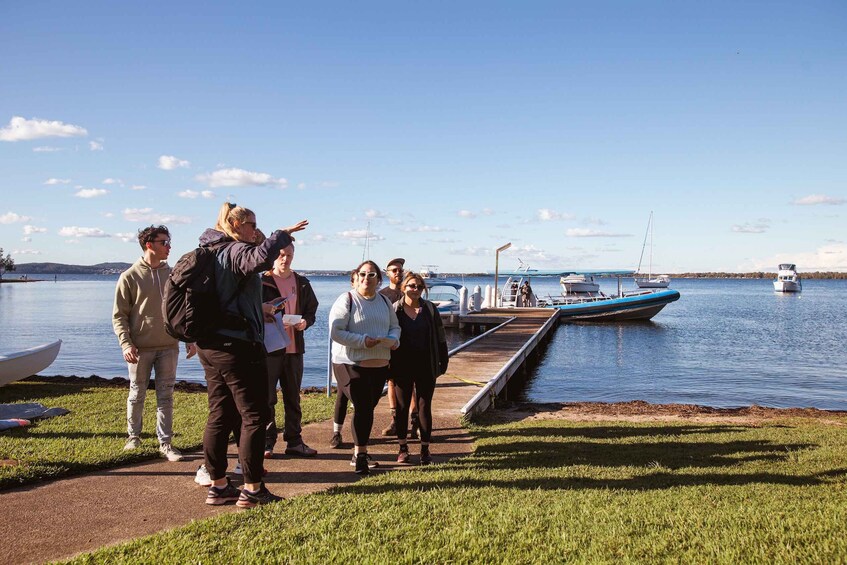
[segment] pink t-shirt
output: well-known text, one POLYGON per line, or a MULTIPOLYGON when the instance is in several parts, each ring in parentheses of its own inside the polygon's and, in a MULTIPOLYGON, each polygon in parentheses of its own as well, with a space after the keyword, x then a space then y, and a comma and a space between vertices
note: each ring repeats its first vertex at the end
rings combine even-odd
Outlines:
MULTIPOLYGON (((273 278, 282 298, 286 298, 285 309, 285 314, 300 314, 297 302, 296 282, 296 278, 293 273, 286 278, 274 274, 273 278)), ((290 339, 290 343, 286 349, 286 353, 298 353, 297 347, 295 341, 295 331, 293 326, 286 326, 285 328, 290 339)))

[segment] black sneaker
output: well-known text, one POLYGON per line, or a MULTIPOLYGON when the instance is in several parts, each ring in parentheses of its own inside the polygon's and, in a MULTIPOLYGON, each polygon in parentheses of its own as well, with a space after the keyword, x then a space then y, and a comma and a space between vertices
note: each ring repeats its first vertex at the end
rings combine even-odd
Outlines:
POLYGON ((226 486, 222 487, 211 486, 208 491, 206 500, 206 504, 211 505, 221 505, 239 500, 241 494, 239 490, 231 485, 229 478, 228 477, 226 486))
POLYGON ((240 491, 240 495, 236 503, 237 506, 241 508, 252 508, 258 505, 262 505, 283 500, 282 497, 272 494, 265 486, 263 482, 261 482, 259 491, 255 492, 251 492, 244 488, 240 491))
POLYGON ((361 475, 369 475, 368 454, 360 454, 355 456, 351 462, 355 467, 355 473, 361 475))
POLYGON ((342 437, 340 432, 334 432, 329 444, 332 449, 337 449, 341 448, 342 444, 342 437))
POLYGON ((432 457, 429 450, 429 446, 421 446, 420 460, 420 464, 424 466, 432 464, 432 457))
MULTIPOLYGON (((359 454, 365 456, 368 462, 368 467, 371 469, 379 467, 379 463, 371 458, 371 456, 367 453, 359 454)), ((353 455, 349 466, 356 466, 357 455, 353 455)))

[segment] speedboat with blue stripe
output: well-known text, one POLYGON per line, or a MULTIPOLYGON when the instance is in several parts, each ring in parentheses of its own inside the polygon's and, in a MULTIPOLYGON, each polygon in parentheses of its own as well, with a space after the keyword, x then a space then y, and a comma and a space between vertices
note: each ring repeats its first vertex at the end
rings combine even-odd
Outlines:
POLYGON ((558 309, 560 320, 597 322, 616 321, 649 320, 661 311, 664 307, 680 298, 680 292, 672 289, 651 289, 647 288, 628 291, 622 289, 622 277, 633 277, 634 271, 543 271, 526 269, 509 276, 502 292, 504 305, 515 293, 514 289, 523 287, 530 274, 534 276, 559 276, 563 294, 556 296, 538 297, 533 295, 530 300, 523 300, 523 305, 558 309), (611 295, 601 292, 593 277, 618 277, 617 294, 611 295))

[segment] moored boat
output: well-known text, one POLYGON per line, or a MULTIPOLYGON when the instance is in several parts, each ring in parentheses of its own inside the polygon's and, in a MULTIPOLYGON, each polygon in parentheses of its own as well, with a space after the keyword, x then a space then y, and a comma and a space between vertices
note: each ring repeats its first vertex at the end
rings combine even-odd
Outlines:
POLYGON ((0 386, 31 376, 47 368, 57 357, 62 341, 57 341, 41 345, 20 351, 6 354, 0 354, 0 386))
POLYGON ((802 283, 799 274, 797 273, 795 264, 780 264, 776 280, 773 283, 775 292, 798 292, 802 291, 802 283))
POLYGON ((648 288, 652 289, 659 288, 668 288, 670 281, 669 275, 664 275, 653 276, 652 271, 653 245, 653 212, 651 211, 648 221, 648 226, 643 245, 638 267, 634 281, 639 288, 648 288), (639 275, 643 258, 644 250, 647 244, 647 237, 649 233, 650 250, 647 276, 639 275))

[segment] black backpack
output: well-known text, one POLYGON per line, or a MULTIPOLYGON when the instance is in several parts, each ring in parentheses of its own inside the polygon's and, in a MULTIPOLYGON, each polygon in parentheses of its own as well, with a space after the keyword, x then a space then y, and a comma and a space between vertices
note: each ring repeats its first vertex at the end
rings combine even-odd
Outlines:
POLYGON ((222 309, 217 293, 215 271, 217 252, 232 242, 226 242, 208 247, 199 247, 181 257, 176 263, 166 283, 163 298, 163 312, 166 330, 169 335, 183 342, 192 343, 213 337, 218 329, 246 329, 248 325, 244 317, 226 312, 228 306, 235 300, 247 279, 242 279, 233 295, 222 309))

